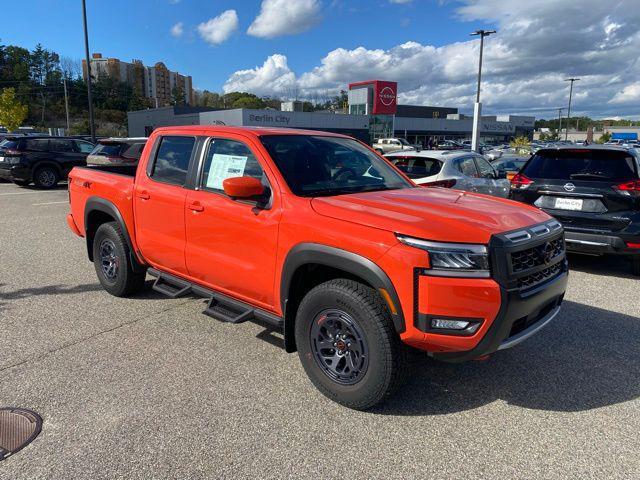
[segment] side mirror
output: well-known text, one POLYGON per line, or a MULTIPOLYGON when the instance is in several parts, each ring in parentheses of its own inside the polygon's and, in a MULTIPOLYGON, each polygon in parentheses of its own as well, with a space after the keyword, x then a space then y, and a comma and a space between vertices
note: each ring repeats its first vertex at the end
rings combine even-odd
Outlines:
POLYGON ((261 181, 252 177, 242 176, 244 177, 238 177, 228 178, 223 181, 223 187, 225 194, 232 198, 246 199, 263 195, 265 191, 265 188, 261 181))

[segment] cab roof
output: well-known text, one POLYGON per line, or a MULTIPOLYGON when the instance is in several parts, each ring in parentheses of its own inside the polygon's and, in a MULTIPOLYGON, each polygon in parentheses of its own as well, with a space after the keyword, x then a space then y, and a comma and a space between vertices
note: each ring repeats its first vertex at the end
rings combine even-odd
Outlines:
POLYGON ((326 136, 346 138, 351 138, 346 135, 316 130, 312 130, 289 128, 270 127, 246 126, 192 125, 194 126, 176 126, 160 127, 154 130, 153 133, 168 133, 175 132, 211 135, 218 133, 231 133, 248 134, 256 136, 279 135, 301 135, 326 136))

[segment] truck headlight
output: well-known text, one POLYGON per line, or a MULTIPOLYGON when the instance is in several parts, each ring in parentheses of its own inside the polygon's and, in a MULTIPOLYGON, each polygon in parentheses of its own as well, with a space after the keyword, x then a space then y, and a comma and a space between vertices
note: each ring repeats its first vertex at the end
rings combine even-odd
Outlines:
POLYGON ((446 243, 434 242, 412 237, 400 235, 396 235, 399 241, 404 244, 427 251, 429 255, 430 264, 430 268, 425 271, 426 275, 456 277, 473 277, 486 278, 490 277, 489 259, 487 246, 478 244, 446 243))

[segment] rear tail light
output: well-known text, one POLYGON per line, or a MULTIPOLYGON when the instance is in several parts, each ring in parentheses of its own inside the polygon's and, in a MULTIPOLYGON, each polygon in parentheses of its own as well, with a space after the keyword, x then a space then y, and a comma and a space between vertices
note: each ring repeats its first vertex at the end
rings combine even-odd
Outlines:
POLYGON ((6 149, 4 152, 5 155, 21 155, 21 152, 17 150, 13 149, 6 149))
POLYGON ((511 180, 511 189, 525 189, 529 187, 533 182, 533 181, 521 173, 517 173, 511 180))
POLYGON ((640 243, 637 243, 627 242, 627 248, 634 249, 640 249, 640 243))
POLYGON ((616 185, 614 188, 615 189, 628 195, 633 195, 640 196, 640 180, 635 180, 616 185))
POLYGON ((450 179, 448 180, 444 180, 432 182, 425 183, 420 185, 420 186, 425 187, 434 187, 453 188, 456 184, 456 180, 454 179, 450 179))

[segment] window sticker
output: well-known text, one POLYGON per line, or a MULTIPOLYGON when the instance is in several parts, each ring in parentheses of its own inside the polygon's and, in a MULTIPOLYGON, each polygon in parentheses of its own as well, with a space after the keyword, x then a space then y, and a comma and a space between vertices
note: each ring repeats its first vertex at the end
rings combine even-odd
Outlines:
POLYGON ((206 187, 219 190, 223 190, 223 181, 228 178, 244 176, 248 156, 241 156, 221 154, 214 154, 212 160, 207 179, 206 187))

